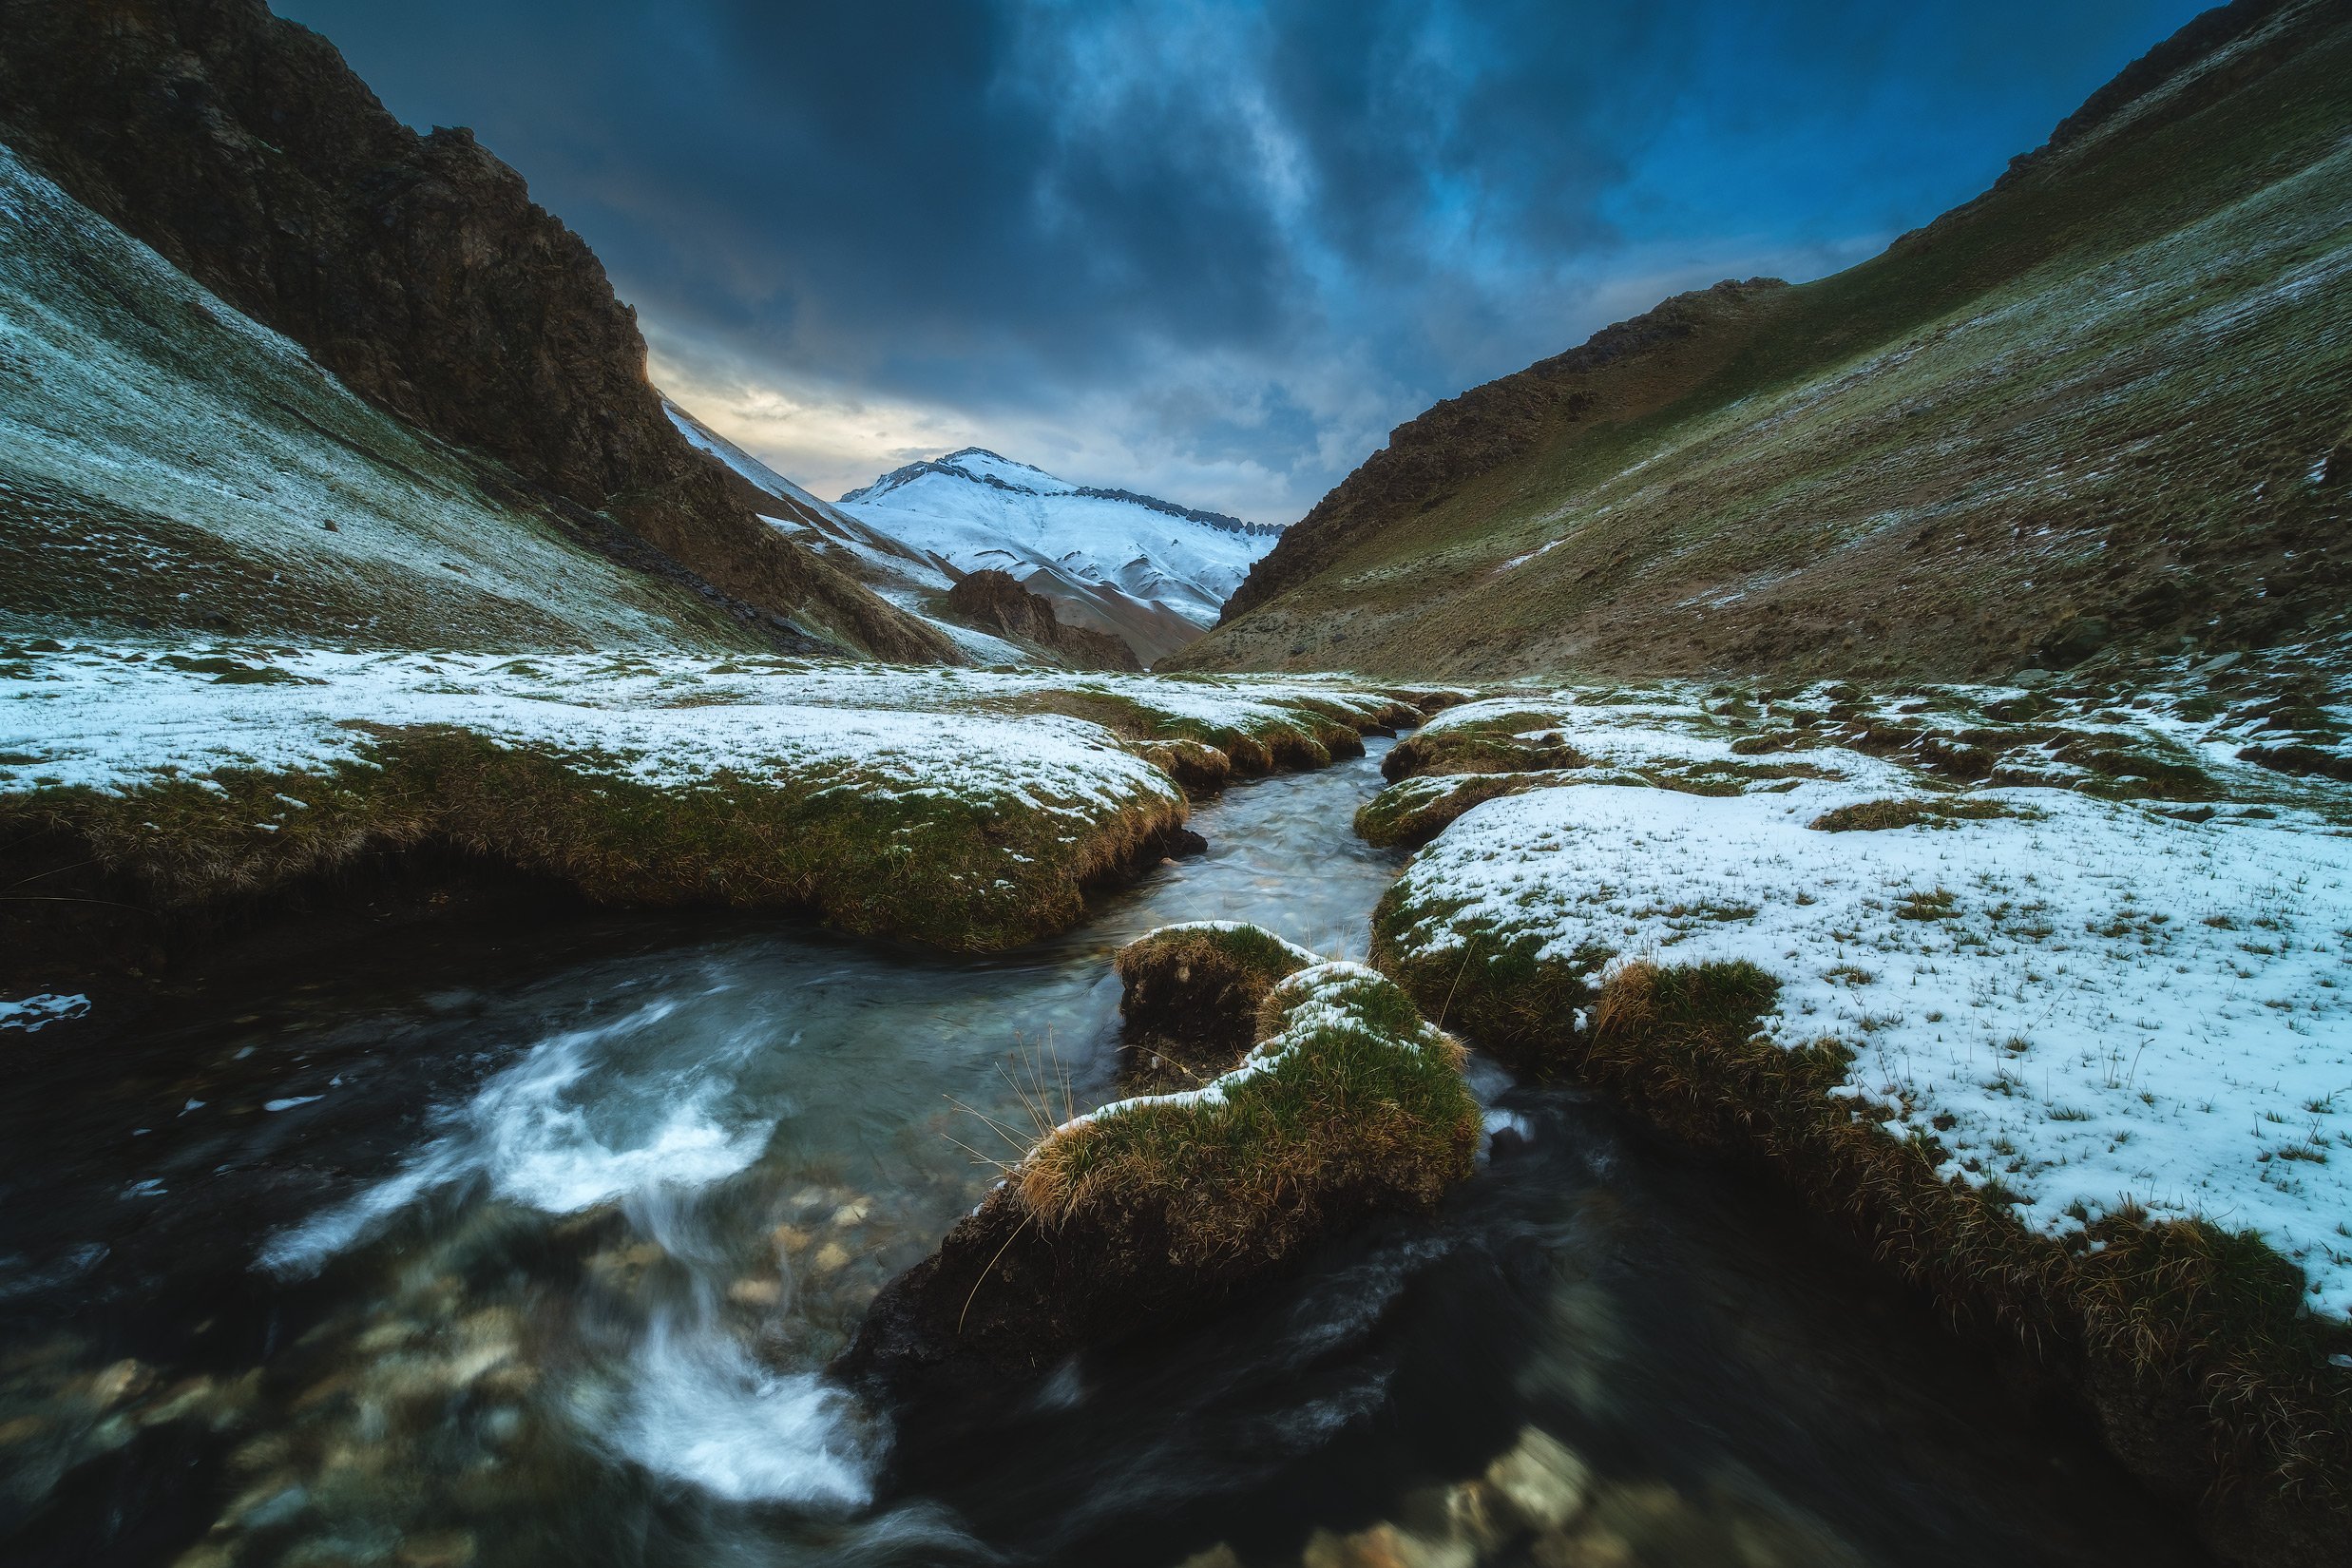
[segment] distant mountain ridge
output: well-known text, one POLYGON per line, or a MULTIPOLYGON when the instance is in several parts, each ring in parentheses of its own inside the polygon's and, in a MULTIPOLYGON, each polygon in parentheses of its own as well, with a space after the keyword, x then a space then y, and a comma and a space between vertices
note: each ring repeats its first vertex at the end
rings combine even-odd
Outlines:
POLYGON ((1017 493, 1037 494, 1067 494, 1125 503, 1233 533, 1279 537, 1283 526, 1249 522, 1228 514, 1185 507, 1176 503, 1124 489, 1072 485, 1032 466, 1008 459, 987 449, 969 446, 934 460, 921 460, 886 473, 870 485, 840 496, 839 505, 875 501, 928 473, 947 474, 1017 493), (1046 483, 1042 487, 1016 483, 1005 476, 1006 469, 1026 470, 1046 483), (985 459, 985 463, 966 466, 958 460, 968 458, 985 459))
POLYGON ((965 655, 985 664, 1037 660, 1085 669, 1136 669, 1140 662, 1126 641, 1075 621, 1057 624, 1057 611, 1010 582, 1003 585, 978 581, 999 573, 961 571, 950 564, 891 537, 796 485, 665 396, 664 412, 691 445, 720 462, 762 520, 908 615, 933 627, 953 641, 965 655))
POLYGON ((1257 560, 1282 537, 1282 529, 1116 488, 1081 485, 974 446, 899 468, 845 495, 838 507, 867 526, 960 572, 1004 571, 1027 591, 1052 602, 1062 620, 1120 638, 1147 663, 1196 641, 1257 560))

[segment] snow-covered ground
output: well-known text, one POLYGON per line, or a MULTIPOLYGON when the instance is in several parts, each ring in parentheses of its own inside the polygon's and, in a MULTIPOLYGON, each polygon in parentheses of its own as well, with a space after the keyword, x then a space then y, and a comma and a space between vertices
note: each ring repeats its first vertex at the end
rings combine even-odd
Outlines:
POLYGON ((1214 624, 1224 602, 1279 535, 1228 519, 1214 522, 1165 504, 1080 493, 1081 488, 1039 469, 976 448, 911 466, 841 498, 840 507, 884 534, 967 571, 994 567, 1026 582, 1039 575, 1106 588, 1141 602, 1158 604, 1204 629, 1214 624))
POLYGON ((1626 961, 1751 960, 1782 983, 1767 1033, 1787 1046, 1832 1036, 1855 1048, 1845 1091, 1887 1117, 1889 1132, 1934 1139, 1947 1154, 1942 1173, 2019 1195, 2022 1217, 2055 1234, 2129 1204, 2259 1233, 2304 1270, 2314 1310, 2352 1315, 2352 843, 2340 785, 2299 784, 2234 763, 2235 736, 2208 737, 2168 711, 2106 717, 2105 729, 2185 749, 2232 790, 2211 813, 2159 800, 2104 799, 2070 787, 1981 789, 1960 794, 1906 766, 1835 746, 1761 755, 1731 751, 1740 733, 1682 693, 1654 701, 1585 707, 1561 693, 1546 701, 1524 696, 1447 712, 1440 726, 1535 706, 1617 781, 1627 769, 1754 771, 1737 794, 1700 794, 1623 782, 1574 782, 1477 806, 1420 854, 1404 877, 1418 918, 1402 933, 1410 951, 1460 951, 1470 927, 1535 936, 1552 958, 1612 949, 1591 979, 1626 961), (1835 807, 1903 797, 1965 801, 2013 813, 1872 831, 1826 832, 1807 825, 1835 807), (1769 776, 1801 765, 1826 777, 1769 776))
POLYGON ((303 771, 364 757, 371 725, 454 725, 509 742, 601 755, 646 782, 683 786, 725 769, 817 776, 854 765, 863 787, 1015 795, 1032 801, 1107 806, 1176 788, 1100 725, 1023 708, 1042 694, 1076 691, 1129 698, 1160 714, 1252 730, 1285 720, 1284 698, 1304 694, 1374 713, 1381 702, 1342 682, 1245 678, 1214 681, 902 667, 854 662, 658 653, 529 656, 344 652, 233 646, 186 648, 88 643, 0 656, 0 794, 47 787, 121 788, 162 774, 241 768, 303 771))

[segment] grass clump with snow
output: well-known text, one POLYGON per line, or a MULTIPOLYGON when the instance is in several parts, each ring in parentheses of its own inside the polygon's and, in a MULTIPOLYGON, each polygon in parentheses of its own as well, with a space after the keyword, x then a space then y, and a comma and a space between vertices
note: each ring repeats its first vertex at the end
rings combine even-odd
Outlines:
POLYGON ((1146 939, 1121 974, 1170 980, 1201 1008, 1246 1019, 1252 991, 1276 969, 1224 1071, 1188 1089, 1133 1097, 1065 1119, 1067 1088, 1035 1080, 1030 1110, 1040 1128, 1032 1143, 992 1125, 1019 1150, 999 1186, 944 1239, 938 1251, 882 1292, 842 1368, 892 1380, 929 1365, 973 1360, 1028 1371, 1049 1366, 1071 1350, 1198 1313, 1262 1281, 1340 1229, 1376 1212, 1426 1209, 1472 1172, 1482 1117, 1462 1075, 1462 1046, 1427 1022, 1401 987, 1362 965, 1325 962, 1252 927, 1191 927, 1146 939), (1182 983, 1159 960, 1182 967, 1187 954, 1209 966, 1182 983))
POLYGON ((1447 774, 1422 773, 1389 786, 1357 811, 1353 825, 1355 832, 1375 847, 1413 849, 1427 843, 1465 812, 1485 801, 1537 788, 1553 787, 1569 781, 1561 773, 1480 773, 1447 774))
POLYGON ((1228 1070, 1254 1042, 1261 1004, 1279 981, 1318 961, 1315 955, 1251 924, 1211 921, 1163 927, 1121 947, 1114 962, 1123 988, 1120 1006, 1129 1069, 1139 1078, 1198 1083, 1228 1070))
POLYGON ((1470 1172, 1481 1115, 1462 1078, 1460 1045, 1426 1022, 1404 990, 1374 971, 1349 963, 1324 963, 1298 969, 1272 985, 1261 1004, 1257 1042, 1233 1068, 1194 1090, 1117 1102, 1058 1127, 1021 1161, 1010 1178, 1021 1201, 1049 1233, 1079 1221, 1127 1223, 1125 1216, 1148 1208, 1173 1262, 1206 1270, 1288 1256, 1340 1214, 1376 1207, 1426 1207, 1470 1172))
POLYGON ((1587 766, 1589 759, 1560 738, 1558 717, 1546 712, 1511 707, 1508 698, 1453 708, 1393 747, 1383 762, 1383 775, 1393 783, 1425 773, 1455 774, 1540 772, 1587 766))

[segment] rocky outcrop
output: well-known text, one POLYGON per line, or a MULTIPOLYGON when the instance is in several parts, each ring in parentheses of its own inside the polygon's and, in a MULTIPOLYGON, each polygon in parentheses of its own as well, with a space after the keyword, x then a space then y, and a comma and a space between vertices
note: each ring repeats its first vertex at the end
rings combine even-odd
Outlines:
POLYGON ((878 656, 953 660, 947 642, 759 523, 728 491, 719 468, 688 446, 662 414, 632 309, 616 298, 602 265, 581 239, 530 200, 523 179, 459 128, 416 135, 392 117, 323 37, 273 16, 258 0, 0 0, 0 135, 81 201, 158 251, 239 310, 294 339, 361 395, 435 435, 486 455, 564 502, 613 518, 725 595, 878 656))
POLYGON ((947 596, 946 606, 956 621, 1042 650, 1072 668, 1139 671, 1142 667, 1132 647, 1116 636, 1059 621, 1052 602, 1025 590, 1009 573, 992 568, 972 572, 956 583, 947 596))

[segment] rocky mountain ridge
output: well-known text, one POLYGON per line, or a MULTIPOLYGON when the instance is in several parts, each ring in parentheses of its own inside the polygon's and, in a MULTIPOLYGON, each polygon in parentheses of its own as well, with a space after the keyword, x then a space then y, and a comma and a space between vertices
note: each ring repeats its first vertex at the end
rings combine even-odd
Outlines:
POLYGON ((1279 537, 1282 526, 1253 523, 1227 514, 1187 507, 1159 498, 1121 488, 1072 485, 1028 464, 1020 463, 984 448, 969 447, 931 459, 906 465, 839 497, 839 505, 874 502, 926 475, 944 474, 1015 493, 1040 495, 1064 494, 1123 503, 1236 534, 1279 537), (1036 483, 1026 482, 1023 472, 1036 475, 1036 483), (962 459, 979 460, 966 465, 962 459))
POLYGON ((936 459, 908 464, 844 496, 838 507, 867 526, 960 573, 992 569, 1008 572, 1028 591, 1051 601, 1060 620, 1119 638, 1147 664, 1197 640, 1257 559, 1280 538, 1282 530, 1117 488, 1082 486, 983 449, 969 447, 936 459))
POLYGON ((583 240, 530 200, 522 178, 458 127, 419 135, 396 122, 324 38, 272 15, 258 0, 114 0, 91 5, 0 0, 0 137, 84 203, 141 239, 236 309, 296 341, 362 397, 434 436, 488 456, 558 501, 609 517, 725 595, 817 636, 889 658, 954 659, 952 646, 752 519, 717 471, 672 430, 647 379, 637 322, 583 240))

